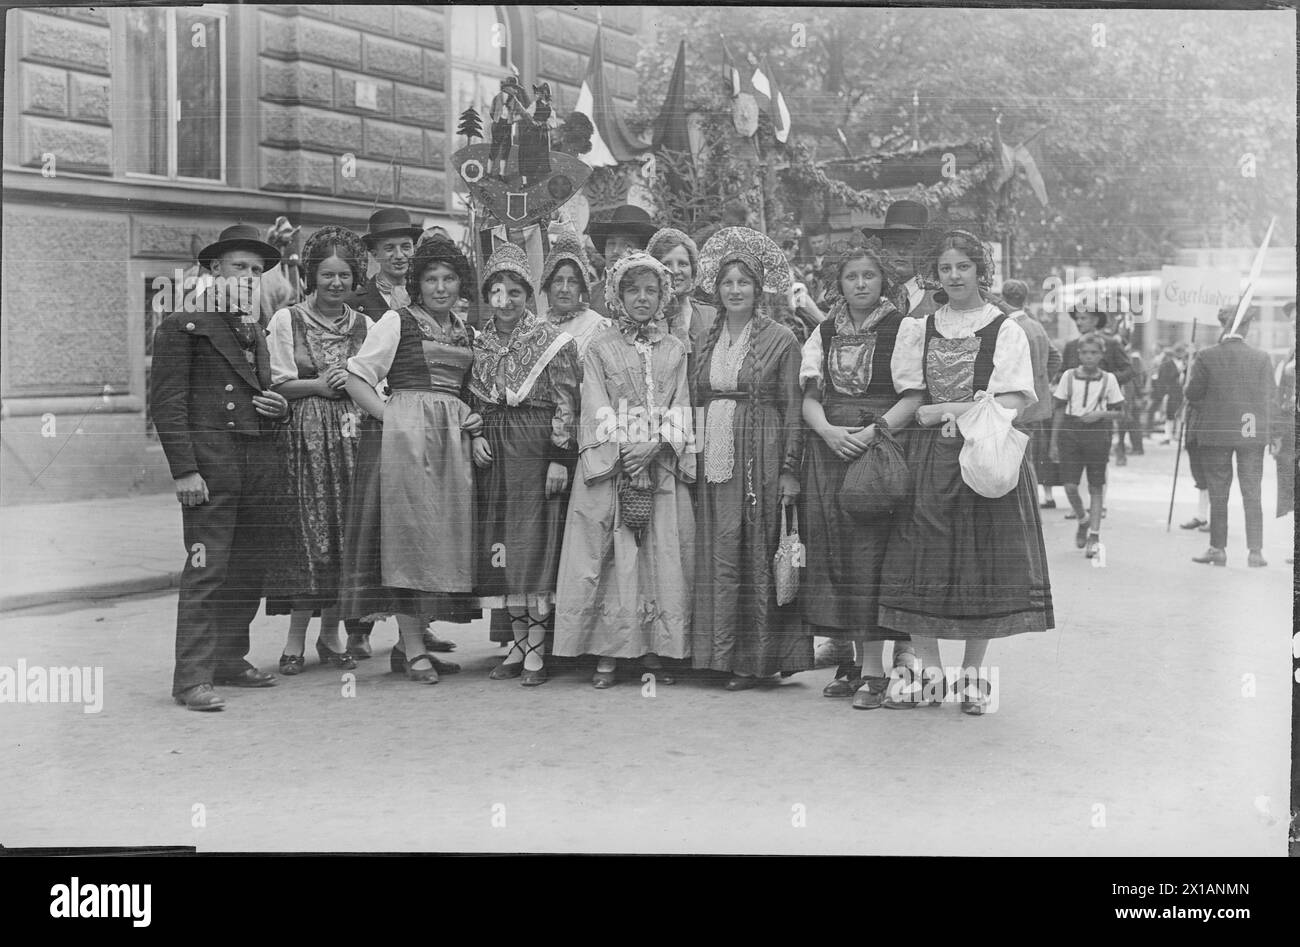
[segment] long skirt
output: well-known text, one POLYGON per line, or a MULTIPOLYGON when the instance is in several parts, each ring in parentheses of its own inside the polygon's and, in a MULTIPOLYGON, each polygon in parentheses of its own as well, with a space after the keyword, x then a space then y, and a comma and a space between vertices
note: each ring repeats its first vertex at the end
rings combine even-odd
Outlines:
POLYGON ((724 483, 706 482, 704 473, 700 473, 696 519, 696 585, 691 648, 693 667, 750 676, 769 676, 777 672, 791 674, 814 667, 811 632, 805 631, 797 600, 785 606, 777 606, 772 560, 780 539, 781 519, 778 480, 782 462, 781 419, 776 408, 763 404, 755 410, 757 455, 753 478, 757 502, 751 505, 746 499, 746 472, 750 449, 750 410, 743 404, 736 409, 733 431, 734 474, 724 483))
POLYGON ((564 656, 593 655, 633 659, 652 653, 663 657, 682 658, 689 654, 694 558, 694 515, 687 487, 663 463, 656 461, 651 520, 639 541, 621 520, 617 490, 624 477, 620 473, 588 485, 580 479, 574 486, 567 519, 557 592, 553 654, 564 656))
POLYGON ((288 614, 295 608, 330 608, 338 601, 347 506, 356 465, 357 441, 354 431, 349 431, 357 411, 349 398, 329 399, 311 395, 295 402, 290 422, 275 432, 286 464, 279 510, 283 516, 266 581, 266 614, 288 614))
MULTIPOLYGON (((891 523, 862 525, 841 512, 836 501, 849 463, 832 452, 821 438, 811 434, 806 441, 802 501, 801 537, 807 551, 798 599, 804 621, 815 635, 835 638, 904 639, 908 636, 882 630, 878 624, 879 585, 891 523)), ((830 393, 823 405, 828 422, 837 426, 856 427, 864 409, 881 415, 895 404, 897 397, 841 398, 830 393)), ((905 446, 906 431, 897 436, 905 446)))
POLYGON ((345 548, 343 608, 346 618, 408 614, 423 619, 465 623, 481 616, 472 598, 474 587, 473 529, 476 503, 469 437, 460 427, 470 408, 456 396, 442 392, 399 389, 386 404, 383 424, 370 417, 362 422, 356 474, 348 514, 345 548))
POLYGON ((911 512, 896 519, 882 574, 880 625, 898 632, 947 639, 994 638, 1055 627, 1046 555, 1032 473, 1023 459, 1017 487, 1003 497, 991 500, 972 491, 962 479, 958 460, 964 438, 942 435, 942 427, 914 430, 909 440, 909 461, 914 472, 914 497, 911 512))
POLYGON ((522 607, 521 599, 553 605, 567 502, 563 495, 547 499, 544 485, 552 455, 551 438, 552 408, 535 406, 489 407, 484 412, 484 434, 493 458, 490 465, 476 473, 479 518, 475 544, 479 597, 484 608, 522 607))

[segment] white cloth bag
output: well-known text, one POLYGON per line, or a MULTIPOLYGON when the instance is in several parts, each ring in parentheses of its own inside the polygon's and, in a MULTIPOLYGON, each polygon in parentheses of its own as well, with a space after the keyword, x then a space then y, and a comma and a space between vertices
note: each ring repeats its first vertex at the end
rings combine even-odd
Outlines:
POLYGON ((1004 496, 1016 487, 1029 435, 1013 428, 1014 410, 1003 407, 986 390, 975 394, 975 406, 956 420, 964 439, 959 459, 962 478, 969 487, 983 497, 994 499, 1004 496))

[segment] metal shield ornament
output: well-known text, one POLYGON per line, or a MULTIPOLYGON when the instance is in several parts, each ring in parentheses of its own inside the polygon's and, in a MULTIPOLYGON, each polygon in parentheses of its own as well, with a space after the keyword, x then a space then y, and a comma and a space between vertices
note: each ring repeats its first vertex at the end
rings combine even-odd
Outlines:
POLYGON ((744 137, 752 137, 757 131, 759 119, 759 106, 753 95, 747 92, 742 92, 734 98, 733 111, 733 121, 737 132, 744 137))
POLYGON ((490 172, 490 143, 475 143, 460 149, 452 155, 452 164, 476 208, 485 216, 485 226, 505 225, 515 231, 548 218, 561 206, 579 194, 591 173, 591 168, 574 156, 558 151, 549 151, 550 173, 524 184, 512 156, 504 179, 490 172))

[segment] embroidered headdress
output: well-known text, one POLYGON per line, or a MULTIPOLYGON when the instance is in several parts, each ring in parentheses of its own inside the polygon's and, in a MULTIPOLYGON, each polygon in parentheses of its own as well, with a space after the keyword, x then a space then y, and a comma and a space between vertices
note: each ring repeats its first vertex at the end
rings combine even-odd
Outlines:
POLYGON ((552 246, 543 264, 541 287, 544 292, 554 277, 556 271, 562 264, 567 263, 574 265, 586 291, 590 292, 594 289, 597 278, 587 258, 582 244, 577 234, 566 226, 552 238, 552 246))
POLYGON ((726 227, 711 236, 700 251, 700 284, 714 295, 719 275, 729 263, 739 261, 752 270, 759 281, 761 292, 787 297, 793 284, 788 260, 772 238, 746 227, 726 227))
POLYGON ((483 297, 488 298, 490 285, 494 277, 503 273, 507 273, 526 286, 531 296, 534 294, 534 284, 526 253, 513 243, 506 243, 499 247, 489 258, 483 277, 482 283, 483 297))

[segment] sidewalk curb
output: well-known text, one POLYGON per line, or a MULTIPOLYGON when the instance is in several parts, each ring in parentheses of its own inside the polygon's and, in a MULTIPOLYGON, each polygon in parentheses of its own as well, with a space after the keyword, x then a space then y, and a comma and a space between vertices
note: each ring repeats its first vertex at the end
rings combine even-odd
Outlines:
POLYGON ((110 582, 96 583, 0 596, 0 613, 54 604, 122 597, 150 592, 179 588, 180 572, 160 574, 110 582))

